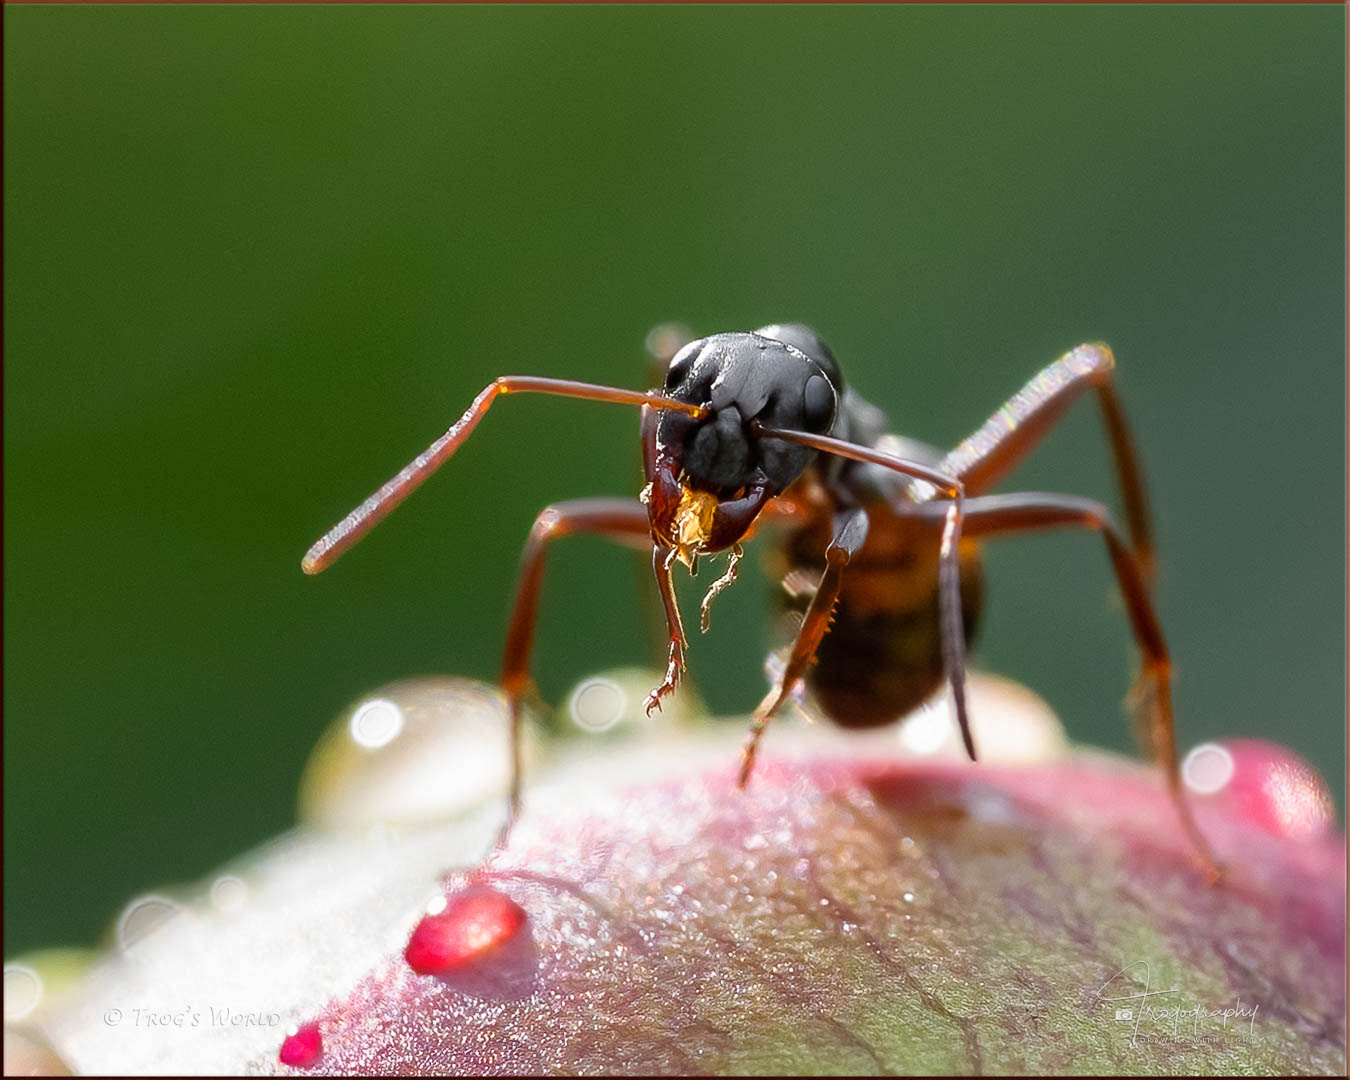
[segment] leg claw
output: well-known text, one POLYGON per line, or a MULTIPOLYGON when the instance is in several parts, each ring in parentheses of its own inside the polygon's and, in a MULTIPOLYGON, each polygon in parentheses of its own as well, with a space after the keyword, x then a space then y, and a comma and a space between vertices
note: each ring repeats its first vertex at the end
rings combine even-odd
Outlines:
POLYGON ((669 661, 665 677, 662 683, 648 694, 645 700, 645 712, 649 717, 654 709, 660 710, 662 699, 674 691, 684 670, 683 643, 674 640, 670 647, 669 661))

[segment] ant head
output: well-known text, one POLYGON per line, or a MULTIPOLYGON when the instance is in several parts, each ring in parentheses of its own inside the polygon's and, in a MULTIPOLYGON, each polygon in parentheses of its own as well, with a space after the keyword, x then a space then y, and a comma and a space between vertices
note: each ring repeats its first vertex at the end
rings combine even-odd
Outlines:
POLYGON ((842 397, 846 386, 833 353, 813 328, 801 323, 782 324, 773 324, 757 329, 754 334, 781 342, 798 350, 814 361, 830 381, 837 394, 842 397))
POLYGON ((705 408, 703 416, 695 417, 669 410, 649 411, 644 423, 644 445, 649 486, 646 493, 654 536, 675 544, 681 554, 721 550, 739 541, 768 500, 791 485, 815 458, 816 450, 758 434, 756 425, 828 434, 835 423, 839 399, 838 370, 832 357, 810 328, 794 324, 753 333, 724 333, 693 341, 674 355, 667 370, 664 388, 669 397, 705 408), (788 336, 813 347, 813 355, 805 351, 788 336), (783 338, 768 336, 769 330, 783 333, 783 338))

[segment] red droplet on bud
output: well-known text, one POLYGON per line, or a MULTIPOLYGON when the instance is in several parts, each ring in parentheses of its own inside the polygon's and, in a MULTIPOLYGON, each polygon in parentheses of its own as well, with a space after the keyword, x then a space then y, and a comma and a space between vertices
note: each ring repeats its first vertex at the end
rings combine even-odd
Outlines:
POLYGON ((279 1052, 279 1059, 282 1064, 303 1068, 311 1067, 319 1061, 323 1053, 322 1037, 317 1023, 306 1023, 290 1033, 284 1041, 279 1052))
POLYGON ((1188 787, 1198 795, 1209 798, 1271 834, 1296 839, 1312 839, 1324 836, 1335 823, 1334 805, 1325 781, 1309 763, 1285 747, 1260 739, 1232 739, 1203 744, 1190 751, 1183 764, 1183 776, 1188 787))
POLYGON ((486 887, 475 887, 450 898, 442 910, 425 916, 416 926, 404 953, 406 961, 418 974, 443 974, 479 957, 512 939, 527 920, 525 912, 506 895, 486 887))

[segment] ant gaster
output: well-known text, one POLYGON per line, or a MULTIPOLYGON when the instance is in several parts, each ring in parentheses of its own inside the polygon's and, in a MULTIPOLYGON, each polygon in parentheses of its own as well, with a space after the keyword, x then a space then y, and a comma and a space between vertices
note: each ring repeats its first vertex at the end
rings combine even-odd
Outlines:
POLYGON ((1170 690, 1171 663, 1150 595, 1154 553, 1142 475, 1114 382, 1114 357, 1103 343, 1079 346, 1045 368, 954 451, 944 454, 916 441, 885 434, 885 416, 846 386, 835 357, 813 329, 801 324, 779 324, 754 331, 718 334, 666 348, 664 386, 647 393, 553 378, 505 376, 488 385, 451 429, 317 542, 301 562, 305 573, 319 573, 359 540, 459 448, 501 394, 529 392, 640 406, 645 483, 639 500, 585 499, 555 504, 540 513, 526 543, 504 654, 502 681, 511 714, 511 776, 508 829, 520 806, 522 716, 546 545, 564 534, 594 534, 649 548, 668 631, 668 663, 664 679, 647 697, 648 713, 674 689, 683 671, 687 646, 671 574, 676 559, 693 569, 700 555, 730 551, 729 565, 702 602, 701 624, 706 631, 710 601, 735 579, 742 542, 765 520, 785 525, 786 580, 816 582, 793 591, 802 622, 775 685, 755 710, 739 773, 740 787, 749 780, 761 736, 774 713, 803 680, 829 717, 847 727, 873 726, 898 720, 948 680, 965 749, 975 760, 964 691, 966 637, 974 630, 980 607, 979 537, 1061 527, 1095 530, 1105 542, 1143 663, 1135 694, 1142 739, 1163 769, 1180 819, 1210 877, 1219 870, 1186 802, 1177 756, 1170 690), (1126 513, 1128 544, 1101 503, 1076 496, 1038 493, 984 494, 1031 450, 1074 402, 1091 389, 1098 397, 1126 513))

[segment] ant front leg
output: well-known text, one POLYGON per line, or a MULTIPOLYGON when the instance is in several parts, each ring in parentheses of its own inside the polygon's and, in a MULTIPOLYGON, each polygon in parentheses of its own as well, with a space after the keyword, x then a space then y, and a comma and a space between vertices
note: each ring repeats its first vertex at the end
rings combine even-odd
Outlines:
POLYGON ((673 692, 684 670, 684 656, 687 644, 678 607, 671 569, 677 555, 677 549, 653 544, 652 565, 665 613, 669 640, 668 663, 666 673, 662 683, 648 694, 645 703, 645 711, 649 716, 654 708, 659 710, 661 699, 673 692))
POLYGON ((1139 682, 1131 696, 1140 710, 1141 735, 1155 762, 1163 768, 1182 826, 1197 851, 1207 876, 1217 881, 1221 868, 1194 820, 1184 790, 1178 759, 1171 691, 1171 660, 1141 567, 1114 526, 1106 508, 1094 500, 1066 495, 1031 493, 1018 493, 968 499, 965 506, 964 536, 972 537, 1004 535, 1016 532, 1071 526, 1096 531, 1103 537, 1125 603, 1133 634, 1144 658, 1139 682))
POLYGON ((743 751, 737 787, 745 788, 754 766, 758 745, 765 729, 774 714, 804 675, 814 658, 816 650, 828 629, 832 610, 839 594, 843 570, 866 542, 869 520, 865 510, 858 508, 836 515, 834 534, 825 554, 826 567, 803 621, 778 684, 763 700, 754 713, 748 739, 743 751))
POLYGON ((979 495, 1013 469, 1063 416, 1071 405, 1089 389, 1097 392, 1119 487, 1121 491, 1132 552, 1147 583, 1154 577, 1155 549, 1141 466, 1115 383, 1115 359, 1109 347, 1100 343, 1079 346, 1043 369, 972 435, 948 455, 939 468, 962 481, 968 495, 979 495))
POLYGON ((595 498, 575 500, 549 506, 538 515, 522 552, 519 579, 504 650, 501 684, 506 694, 510 712, 511 775, 508 800, 508 819, 499 837, 498 846, 504 845, 519 811, 522 769, 522 701, 530 680, 529 669, 547 543, 560 537, 576 534, 599 535, 643 549, 650 544, 647 509, 635 500, 595 498))

